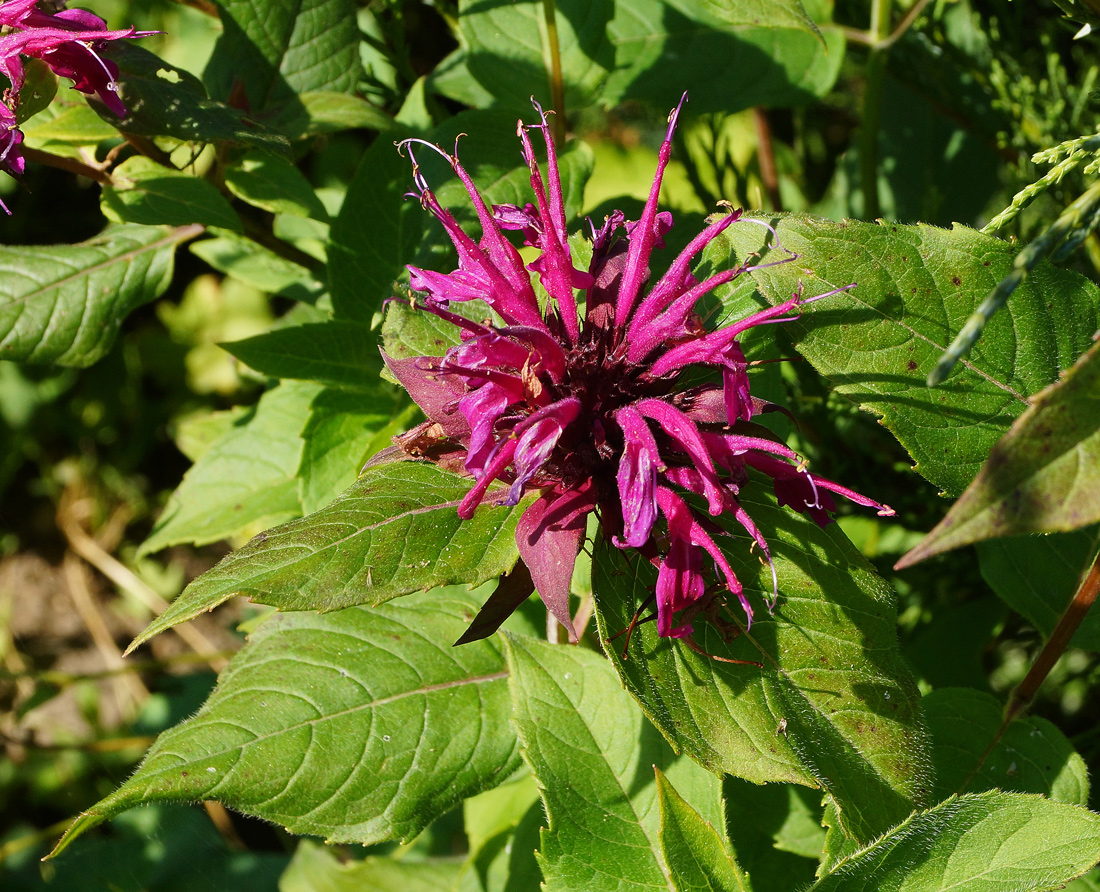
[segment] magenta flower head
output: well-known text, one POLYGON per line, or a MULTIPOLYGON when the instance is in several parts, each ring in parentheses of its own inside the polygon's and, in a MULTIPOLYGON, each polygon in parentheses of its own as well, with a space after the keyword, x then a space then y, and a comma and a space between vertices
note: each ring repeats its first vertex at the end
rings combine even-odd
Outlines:
POLYGON ((13 30, 0 38, 0 72, 11 81, 13 93, 17 94, 24 84, 25 74, 21 56, 40 58, 58 75, 72 80, 74 89, 87 94, 96 94, 110 110, 121 117, 127 110, 118 95, 117 79, 119 72, 116 65, 99 54, 111 40, 144 37, 158 32, 145 31, 139 32, 132 28, 121 30, 108 30, 104 21, 90 12, 64 9, 55 13, 38 11, 34 0, 10 0, 0 5, 0 26, 13 30))
MULTIPOLYGON (((399 452, 469 474, 475 482, 456 510, 468 519, 485 500, 513 506, 533 494, 515 533, 519 553, 546 608, 575 636, 569 609, 570 580, 593 511, 614 547, 636 550, 658 568, 655 599, 659 634, 679 638, 692 633, 691 619, 718 593, 737 596, 749 624, 754 612, 717 540, 722 531, 710 518, 729 514, 772 563, 767 543, 737 499, 751 468, 772 478, 779 501, 826 525, 836 493, 888 516, 893 510, 809 472, 798 455, 750 419, 775 407, 750 395, 748 364, 737 339, 750 327, 797 318, 802 295, 711 332, 693 310, 702 296, 754 267, 742 264, 699 281, 691 272, 692 261, 710 241, 743 217, 730 208, 692 240, 656 282, 649 284, 651 259, 673 222, 670 213, 658 211, 658 198, 682 101, 671 115, 648 200, 637 222, 616 211, 598 228, 591 224, 592 256, 587 269, 577 268, 571 254, 554 142, 541 108, 538 123, 517 125, 523 156, 530 171, 534 202, 524 206, 487 206, 458 158, 419 140, 406 140, 419 200, 443 226, 458 252, 459 268, 447 274, 409 267, 419 307, 459 327, 462 342, 442 356, 384 360, 429 419, 395 441, 399 452), (467 189, 481 226, 480 239, 467 234, 437 201, 412 156, 418 145, 443 153, 467 189), (495 314, 492 321, 471 321, 448 306, 475 299, 483 300, 495 314), (515 231, 540 255, 526 266, 506 231, 515 231), (529 134, 540 131, 547 155, 546 178, 541 174, 529 134), (541 299, 530 274, 534 273, 546 296, 541 299)), ((479 635, 492 633, 504 616, 479 624, 479 635)))

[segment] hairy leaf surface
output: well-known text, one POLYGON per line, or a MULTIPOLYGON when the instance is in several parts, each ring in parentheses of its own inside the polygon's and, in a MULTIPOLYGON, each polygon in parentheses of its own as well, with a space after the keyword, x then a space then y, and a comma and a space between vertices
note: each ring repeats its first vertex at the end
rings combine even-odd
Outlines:
POLYGON ((532 638, 506 637, 515 720, 524 758, 538 781, 549 818, 549 828, 543 832, 540 859, 548 892, 584 890, 672 889, 662 866, 660 823, 654 767, 658 767, 711 826, 722 826, 719 780, 687 758, 677 758, 619 684, 611 667, 599 655, 576 648, 555 647, 532 638))
POLYGON ((0 247, 0 359, 81 367, 89 366, 102 358, 113 343, 123 320, 131 311, 161 295, 171 282, 176 245, 201 233, 198 225, 169 230, 159 227, 124 225, 108 227, 101 235, 77 245, 0 247))
POLYGON ((433 591, 399 607, 356 608, 324 615, 307 612, 276 614, 264 623, 233 660, 199 713, 160 736, 133 777, 76 821, 63 845, 89 828, 139 803, 215 799, 240 811, 282 824, 291 832, 321 835, 334 842, 368 843, 410 839, 434 819, 469 796, 502 782, 519 764, 515 733, 509 724, 507 673, 498 642, 484 641, 458 649, 450 646, 478 609, 468 594, 433 591))
MULTIPOLYGON (((930 759, 916 686, 897 649, 894 594, 835 526, 822 529, 808 519, 776 506, 772 499, 746 495, 740 500, 771 547, 779 586, 779 604, 771 617, 761 603, 772 594, 772 576, 744 539, 717 538, 757 612, 752 627, 727 643, 718 627, 701 616, 695 622, 694 639, 705 652, 724 658, 761 661, 763 668, 721 662, 690 650, 683 642, 658 638, 653 622, 635 626, 624 659, 622 637, 607 647, 623 682, 670 741, 708 767, 759 783, 782 781, 820 786, 837 802, 846 832, 867 841, 896 823, 929 797, 930 759)), ((593 570, 600 634, 606 640, 627 627, 654 590, 657 571, 645 560, 627 557, 608 543, 597 543, 593 570)), ((744 617, 735 602, 729 613, 740 626, 744 617)))
MULTIPOLYGON (((958 225, 950 231, 923 225, 840 223, 800 215, 778 219, 777 234, 783 246, 799 255, 796 260, 751 273, 760 290, 772 305, 788 299, 801 282, 807 297, 854 283, 856 287, 808 306, 799 322, 785 323, 803 355, 846 396, 879 416, 916 460, 916 470, 951 495, 961 494, 1012 422, 1027 407, 1027 398, 1052 383, 1089 345, 1098 325, 1099 288, 1078 274, 1040 263, 1014 295, 1007 309, 992 320, 970 357, 946 384, 931 390, 925 384, 927 373, 973 309, 1008 272, 1016 252, 1009 244, 958 225)), ((765 230, 750 224, 737 224, 724 250, 717 239, 707 258, 724 269, 731 261, 729 246, 742 258, 772 238, 765 230)), ((764 262, 782 259, 782 251, 768 250, 764 262)))
MULTIPOLYGON (((261 534, 189 585, 174 603, 139 636, 131 647, 174 625, 209 610, 238 593, 284 610, 336 610, 359 604, 376 604, 422 589, 453 583, 479 584, 509 570, 516 562, 515 527, 528 502, 515 507, 482 507, 471 520, 461 521, 455 509, 470 487, 470 480, 421 462, 401 462, 370 469, 346 492, 324 509, 261 534)), ((487 503, 498 495, 491 490, 487 503)))

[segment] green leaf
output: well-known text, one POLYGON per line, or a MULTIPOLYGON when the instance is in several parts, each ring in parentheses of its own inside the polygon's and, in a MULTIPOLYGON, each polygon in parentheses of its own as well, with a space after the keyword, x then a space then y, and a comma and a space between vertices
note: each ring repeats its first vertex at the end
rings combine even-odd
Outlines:
POLYGON ((191 251, 215 269, 259 290, 312 302, 324 288, 309 269, 280 256, 245 237, 229 231, 219 230, 219 237, 201 240, 191 246, 191 251))
POLYGON ((215 799, 239 811, 279 823, 293 833, 321 835, 334 842, 374 843, 389 840, 409 840, 435 819, 471 795, 501 783, 518 765, 517 740, 509 722, 507 675, 499 645, 490 640, 459 648, 450 646, 478 609, 468 595, 436 590, 395 607, 357 608, 324 615, 307 612, 274 615, 261 625, 223 673, 214 692, 195 716, 161 734, 134 775, 120 788, 78 818, 58 850, 87 829, 135 805, 155 801, 215 799))
POLYGON ((365 394, 336 390, 322 390, 311 404, 309 419, 301 435, 304 445, 299 472, 300 496, 305 514, 319 510, 352 485, 367 459, 380 450, 391 445, 393 436, 406 429, 417 411, 401 389, 377 380, 373 389, 365 394))
POLYGON ((105 140, 118 138, 118 131, 106 122, 90 107, 83 94, 66 87, 59 90, 52 103, 21 125, 24 136, 24 144, 33 148, 50 148, 57 151, 73 153, 72 147, 97 145, 105 140))
POLYGON ((310 403, 320 389, 317 385, 288 382, 264 393, 254 410, 234 422, 232 428, 214 443, 186 473, 139 552, 145 555, 182 542, 207 544, 299 516, 302 511, 295 474, 301 457, 302 441, 299 434, 305 422, 310 403))
MULTIPOLYGON (((336 610, 358 604, 377 604, 414 591, 454 582, 475 586, 508 571, 519 557, 514 539, 516 525, 528 502, 513 507, 481 507, 470 521, 461 521, 455 510, 472 482, 428 463, 402 462, 369 469, 346 493, 322 510, 259 535, 189 585, 174 603, 137 638, 131 648, 160 632, 216 606, 238 593, 284 610, 336 610)), ((504 493, 490 491, 486 504, 504 493)))
POLYGON ((228 189, 241 200, 267 211, 278 214, 291 214, 326 221, 328 216, 326 210, 306 177, 293 163, 282 157, 259 151, 252 151, 247 153, 225 171, 225 182, 228 189))
POLYGON ((467 800, 463 806, 464 825, 469 843, 469 853, 465 866, 468 878, 476 877, 479 887, 468 880, 461 888, 476 888, 485 892, 521 892, 538 889, 543 879, 536 858, 540 828, 545 822, 545 815, 534 778, 527 772, 521 778, 467 800))
POLYGON ((360 860, 345 861, 324 846, 304 838, 298 843, 293 860, 280 881, 279 892, 413 892, 440 892, 457 888, 462 870, 461 862, 453 860, 431 859, 427 861, 370 856, 360 860))
POLYGON ((381 131, 392 129, 395 125, 392 117, 360 97, 347 93, 327 91, 309 91, 298 94, 298 103, 288 104, 279 115, 269 121, 270 125, 293 140, 324 133, 338 132, 350 129, 367 129, 381 131))
POLYGON ((374 333, 367 326, 340 320, 329 321, 279 328, 247 339, 221 344, 224 349, 253 369, 270 377, 310 380, 340 387, 362 390, 372 389, 377 383, 382 364, 374 333))
MULTIPOLYGON (((800 256, 794 261, 752 273, 761 292, 772 305, 788 299, 801 282, 808 297, 856 282, 856 287, 806 307, 800 321, 784 324, 802 354, 848 398, 878 415, 914 458, 918 472, 953 496, 962 492, 1011 423, 1026 408, 1028 396, 1047 386, 1087 348, 1098 325, 1099 288, 1079 275, 1041 263, 1014 296, 1012 305, 989 324, 981 342, 951 380, 932 391, 925 386, 926 375, 970 312, 1009 271, 1015 252, 1010 244, 960 226, 948 231, 922 225, 834 222, 803 216, 780 218, 777 229, 780 243, 800 256)), ((772 237, 758 226, 733 226, 731 241, 740 257, 772 237)), ((706 257, 722 269, 733 260, 718 238, 706 257)), ((771 249, 766 260, 779 260, 783 254, 771 249)))
POLYGON ((933 739, 933 757, 936 769, 935 797, 944 798, 954 793, 975 792, 992 789, 1041 794, 1056 801, 1080 805, 1088 805, 1089 783, 1085 762, 1062 733, 1051 722, 1039 717, 1016 719, 1008 727, 990 752, 985 751, 995 738, 1003 720, 1003 705, 992 695, 967 688, 940 688, 923 698, 929 729, 933 739))
MULTIPOLYGON (((622 638, 609 645, 609 654, 625 685, 672 744, 712 769, 759 783, 782 781, 822 787, 838 804, 846 832, 865 841, 881 833, 926 800, 930 783, 930 758, 916 686, 899 653, 896 638, 895 595, 834 524, 824 529, 749 489, 740 501, 771 547, 779 588, 779 603, 772 617, 759 607, 772 591, 772 577, 743 539, 717 538, 758 612, 751 629, 727 644, 719 627, 699 617, 693 639, 705 652, 729 659, 761 661, 765 667, 724 663, 693 651, 680 641, 659 638, 653 622, 635 626, 624 659, 622 638)), ((629 627, 635 613, 655 591, 656 571, 646 560, 632 559, 606 542, 598 542, 592 569, 600 634, 605 640, 629 627)))
POLYGON ((700 4, 694 0, 633 0, 618 3, 606 33, 615 47, 615 68, 600 97, 601 103, 610 107, 628 99, 642 99, 662 108, 673 108, 687 86, 691 113, 720 111, 730 113, 756 105, 783 106, 803 104, 827 93, 836 80, 844 56, 845 38, 837 28, 816 29, 798 3, 762 3, 752 0, 700 4))
MULTIPOLYGON (((547 107, 550 103, 549 73, 551 69, 549 44, 546 37, 545 6, 540 2, 489 4, 473 0, 459 0, 459 37, 466 51, 465 61, 471 75, 499 101, 520 109, 530 109, 530 98, 533 94, 547 107)), ((576 111, 595 102, 615 63, 615 49, 606 29, 615 9, 612 0, 557 0, 554 9, 566 108, 576 111)))
POLYGON ((119 66, 120 75, 118 79, 120 95, 126 105, 127 113, 121 120, 104 107, 101 113, 104 121, 125 132, 143 136, 164 136, 190 142, 215 142, 264 148, 274 151, 285 151, 290 147, 285 137, 267 129, 238 109, 209 98, 202 83, 186 70, 170 65, 152 53, 129 42, 119 41, 112 44, 106 54, 119 66))
POLYGON ((175 225, 197 224, 221 227, 240 231, 241 225, 238 217, 227 200, 214 185, 191 174, 165 167, 143 156, 136 156, 126 160, 111 173, 112 185, 104 187, 101 197, 101 207, 105 216, 116 222, 175 225))
POLYGON ((5 285, 0 300, 0 359, 85 368, 99 360, 111 346, 124 318, 133 310, 161 295, 172 280, 175 246, 201 233, 196 225, 170 230, 159 227, 125 225, 108 227, 101 235, 77 245, 0 247, 0 271, 5 285))
MULTIPOLYGON (((1074 595, 1100 544, 1097 527, 1091 527, 1069 533, 987 540, 976 544, 982 577, 1000 598, 1029 621, 1045 639, 1050 636, 1074 595)), ((1071 641, 1071 646, 1091 650, 1100 650, 1100 612, 1089 610, 1071 641)))
POLYGON ((752 878, 756 889, 799 889, 813 882, 827 834, 821 825, 823 810, 819 791, 791 784, 755 784, 727 775, 722 782, 727 814, 726 827, 739 867, 752 878))
POLYGON ((751 892, 752 887, 748 877, 736 863, 723 839, 711 824, 704 820, 676 791, 658 768, 656 774, 660 819, 660 840, 661 848, 673 885, 678 892, 751 892))
POLYGON ((393 283, 404 275, 404 264, 411 259, 430 216, 414 201, 407 201, 404 196, 411 186, 411 168, 407 158, 402 157, 389 139, 378 139, 366 150, 350 184, 339 214, 332 224, 328 267, 329 285, 336 317, 369 324, 384 300, 393 295, 393 283))
POLYGON ((844 860, 813 886, 811 892, 931 892, 952 889, 981 890, 985 892, 1016 892, 1053 889, 1086 871, 1100 858, 1100 817, 1082 808, 1050 801, 1037 796, 995 791, 949 799, 932 809, 915 814, 872 845, 844 860))
POLYGON ((23 60, 25 79, 19 92, 18 103, 15 109, 17 124, 21 127, 31 118, 48 107, 55 97, 58 87, 58 77, 45 62, 36 58, 30 57, 23 60))
MULTIPOLYGON (((460 329, 455 325, 431 313, 416 309, 405 303, 396 301, 387 305, 382 327, 383 348, 388 356, 399 359, 421 356, 443 356, 449 348, 456 346, 460 343, 460 329)), ((491 310, 481 300, 460 304, 451 304, 451 312, 461 312, 469 318, 491 318, 491 310), (476 305, 476 309, 471 313, 471 304, 476 305)))
POLYGON ((719 780, 688 759, 676 757, 621 688, 608 662, 596 654, 573 647, 553 646, 535 639, 506 635, 515 723, 525 759, 538 781, 549 819, 549 829, 543 832, 540 858, 547 892, 584 890, 669 889, 660 854, 660 821, 653 767, 658 766, 711 825, 722 826, 719 780))
POLYGON ((927 557, 982 540, 1024 533, 1071 531, 1100 521, 1100 344, 1094 345, 1059 381, 1038 394, 993 449, 981 471, 944 518, 920 544, 899 561, 898 566, 908 566, 927 557))
POLYGON ((286 106, 293 110, 302 107, 297 94, 311 92, 354 93, 361 69, 358 47, 360 37, 357 25, 355 4, 349 0, 222 0, 219 4, 224 33, 216 45, 204 78, 218 96, 229 97, 238 84, 242 86, 250 108, 256 111, 272 109, 278 114, 287 115, 286 106))

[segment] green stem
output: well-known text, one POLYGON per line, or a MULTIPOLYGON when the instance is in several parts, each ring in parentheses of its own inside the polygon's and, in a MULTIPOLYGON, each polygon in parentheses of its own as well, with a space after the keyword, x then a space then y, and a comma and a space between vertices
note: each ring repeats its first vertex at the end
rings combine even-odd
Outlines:
POLYGON ((877 184, 878 166, 878 147, 883 87, 888 46, 879 46, 888 38, 892 0, 873 0, 869 33, 874 41, 867 60, 866 79, 860 139, 861 183, 863 198, 863 218, 873 220, 880 216, 877 184))
POLYGON ((552 120, 553 135, 558 146, 564 145, 565 129, 565 101, 560 49, 556 20, 555 0, 543 0, 544 18, 547 32, 550 69, 548 73, 550 81, 551 102, 556 114, 552 120))

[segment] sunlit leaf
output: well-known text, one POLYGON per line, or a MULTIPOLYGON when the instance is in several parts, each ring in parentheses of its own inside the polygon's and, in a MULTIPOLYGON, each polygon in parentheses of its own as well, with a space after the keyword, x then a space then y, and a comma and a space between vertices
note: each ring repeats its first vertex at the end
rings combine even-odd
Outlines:
POLYGON ((436 591, 396 607, 357 608, 324 615, 305 612, 272 615, 234 658, 203 708, 193 717, 160 735, 136 773, 123 786, 78 818, 58 850, 91 827, 137 804, 214 798, 240 811, 282 824, 293 832, 325 836, 329 841, 363 843, 409 839, 464 798, 500 783, 519 765, 516 736, 509 723, 507 673, 498 642, 485 641, 457 649, 450 646, 477 609, 470 596, 436 591))

